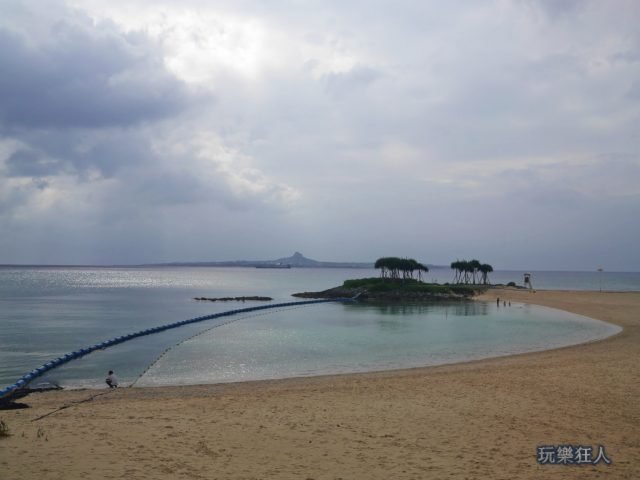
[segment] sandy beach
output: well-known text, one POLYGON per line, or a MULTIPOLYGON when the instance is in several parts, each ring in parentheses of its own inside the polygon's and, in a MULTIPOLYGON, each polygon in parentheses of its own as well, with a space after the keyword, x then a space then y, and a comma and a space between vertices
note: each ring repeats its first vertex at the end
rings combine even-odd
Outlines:
POLYGON ((606 340, 554 350, 453 365, 388 372, 205 386, 68 391, 32 395, 23 400, 33 408, 0 412, 13 435, 0 439, 0 479, 94 479, 111 478, 144 479, 465 479, 640 479, 640 292, 618 293, 549 291, 490 290, 480 299, 495 302, 496 296, 509 301, 543 305, 573 312, 622 326, 624 331, 606 340), (612 465, 539 465, 536 461, 537 445, 603 445, 612 465))

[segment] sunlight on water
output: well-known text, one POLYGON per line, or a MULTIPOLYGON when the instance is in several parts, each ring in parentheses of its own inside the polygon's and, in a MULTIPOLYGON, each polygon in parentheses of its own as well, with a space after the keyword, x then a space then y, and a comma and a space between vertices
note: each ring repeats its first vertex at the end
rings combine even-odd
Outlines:
MULTIPOLYGON (((602 325, 573 320, 556 311, 550 315, 528 308, 506 310, 494 311, 491 305, 463 303, 456 306, 384 307, 325 305, 250 318, 210 332, 173 348, 140 381, 145 384, 209 382, 402 367, 456 361, 579 342, 602 335, 602 325)), ((292 301, 291 292, 323 290, 340 284, 346 279, 378 275, 374 270, 344 269, 301 269, 279 270, 244 268, 164 267, 136 268, 0 267, 0 388, 15 381, 21 375, 57 356, 120 335, 166 323, 250 305, 237 302, 196 302, 192 297, 262 295, 274 297, 274 302, 292 301)), ((107 369, 115 369, 123 382, 133 381, 166 349, 216 324, 212 321, 134 340, 91 355, 50 372, 49 380, 70 386, 101 386, 107 369)), ((640 290, 640 275, 578 272, 535 272, 536 287, 591 289, 601 281, 605 288, 640 290)), ((519 272, 493 272, 494 282, 518 281, 519 272)), ((450 269, 434 269, 428 274, 441 282, 450 281, 450 269)))
POLYGON ((403 368, 457 362, 563 346, 609 336, 621 329, 601 322, 555 310, 522 305, 498 308, 493 304, 466 302, 462 303, 395 307, 332 304, 309 307, 252 318, 201 334, 166 353, 137 383, 142 386, 228 382, 403 368))

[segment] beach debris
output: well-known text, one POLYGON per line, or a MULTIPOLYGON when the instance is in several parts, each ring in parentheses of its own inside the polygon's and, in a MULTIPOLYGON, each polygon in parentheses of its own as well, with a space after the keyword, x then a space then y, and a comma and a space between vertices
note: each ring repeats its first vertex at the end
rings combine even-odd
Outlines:
POLYGON ((14 401, 27 396, 30 392, 30 390, 25 388, 21 388, 4 397, 0 398, 0 410, 10 410, 15 409, 28 408, 28 405, 14 401))
POLYGON ((194 300, 201 301, 210 301, 212 302, 219 301, 270 301, 274 298, 263 296, 242 296, 240 297, 194 297, 194 300))

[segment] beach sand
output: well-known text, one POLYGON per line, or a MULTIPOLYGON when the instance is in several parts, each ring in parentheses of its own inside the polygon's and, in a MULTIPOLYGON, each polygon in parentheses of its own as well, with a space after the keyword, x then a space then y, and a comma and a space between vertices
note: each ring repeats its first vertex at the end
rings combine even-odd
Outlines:
POLYGON ((0 439, 0 479, 87 479, 116 478, 139 479, 450 479, 640 479, 640 293, 491 290, 481 298, 495 303, 495 298, 555 307, 623 326, 622 333, 605 340, 572 347, 454 365, 389 372, 205 386, 52 392, 30 395, 25 401, 33 408, 0 412, 14 435, 0 439), (570 466, 536 464, 537 445, 603 445, 613 464, 570 466), (33 419, 67 405, 71 405, 40 420, 33 419))

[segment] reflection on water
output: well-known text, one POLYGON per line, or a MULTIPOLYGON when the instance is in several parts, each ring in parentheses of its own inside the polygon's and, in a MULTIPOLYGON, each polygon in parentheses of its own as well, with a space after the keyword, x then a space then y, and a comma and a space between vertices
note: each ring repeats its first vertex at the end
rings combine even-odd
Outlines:
POLYGON ((392 306, 345 304, 330 304, 281 312, 260 318, 251 318, 198 336, 169 351, 140 379, 139 386, 224 382, 403 368, 456 362, 562 346, 607 336, 620 330, 607 324, 564 312, 541 308, 497 307, 493 304, 468 302, 439 304, 392 306))
MULTIPOLYGON (((326 305, 257 315, 198 337, 170 350, 145 377, 148 384, 228 381, 390 368, 439 363, 573 343, 604 335, 602 324, 592 324, 557 312, 518 306, 497 309, 495 305, 472 302, 440 302, 430 305, 326 305)), ((338 285, 345 279, 378 275, 374 270, 346 269, 286 269, 157 267, 147 268, 112 268, 58 267, 30 268, 0 267, 0 388, 47 361, 71 351, 119 335, 170 322, 242 307, 242 303, 196 302, 193 297, 264 295, 279 301, 291 301, 290 294, 299 291, 318 291, 338 285)), ((76 386, 102 385, 106 370, 115 369, 123 382, 132 381, 166 349, 211 326, 200 324, 138 339, 91 355, 50 373, 53 380, 76 386)), ((604 288, 640 289, 640 275, 604 273, 601 278, 588 273, 538 272, 534 274, 535 287, 570 288, 598 288, 600 279, 604 288)), ((493 281, 518 280, 516 272, 493 272, 493 281)), ((450 269, 434 269, 430 274, 442 281, 450 281, 450 269)))
POLYGON ((408 333, 412 332, 411 318, 419 317, 427 321, 431 318, 442 317, 447 320, 449 316, 454 317, 484 316, 488 314, 489 308, 486 303, 470 301, 436 301, 432 303, 412 304, 408 305, 398 304, 343 304, 344 315, 338 316, 335 323, 339 324, 345 321, 345 315, 352 316, 349 322, 353 323, 358 321, 362 324, 369 322, 369 318, 362 316, 366 311, 371 318, 376 318, 375 323, 379 326, 381 331, 404 331, 408 333))
POLYGON ((357 309, 368 308, 376 312, 381 315, 391 315, 395 316, 408 315, 417 315, 440 314, 458 316, 470 316, 487 315, 488 311, 488 305, 482 302, 468 301, 441 301, 425 304, 411 304, 407 305, 401 304, 390 304, 386 305, 370 304, 363 305, 359 304, 355 305, 345 305, 346 309, 357 309))

